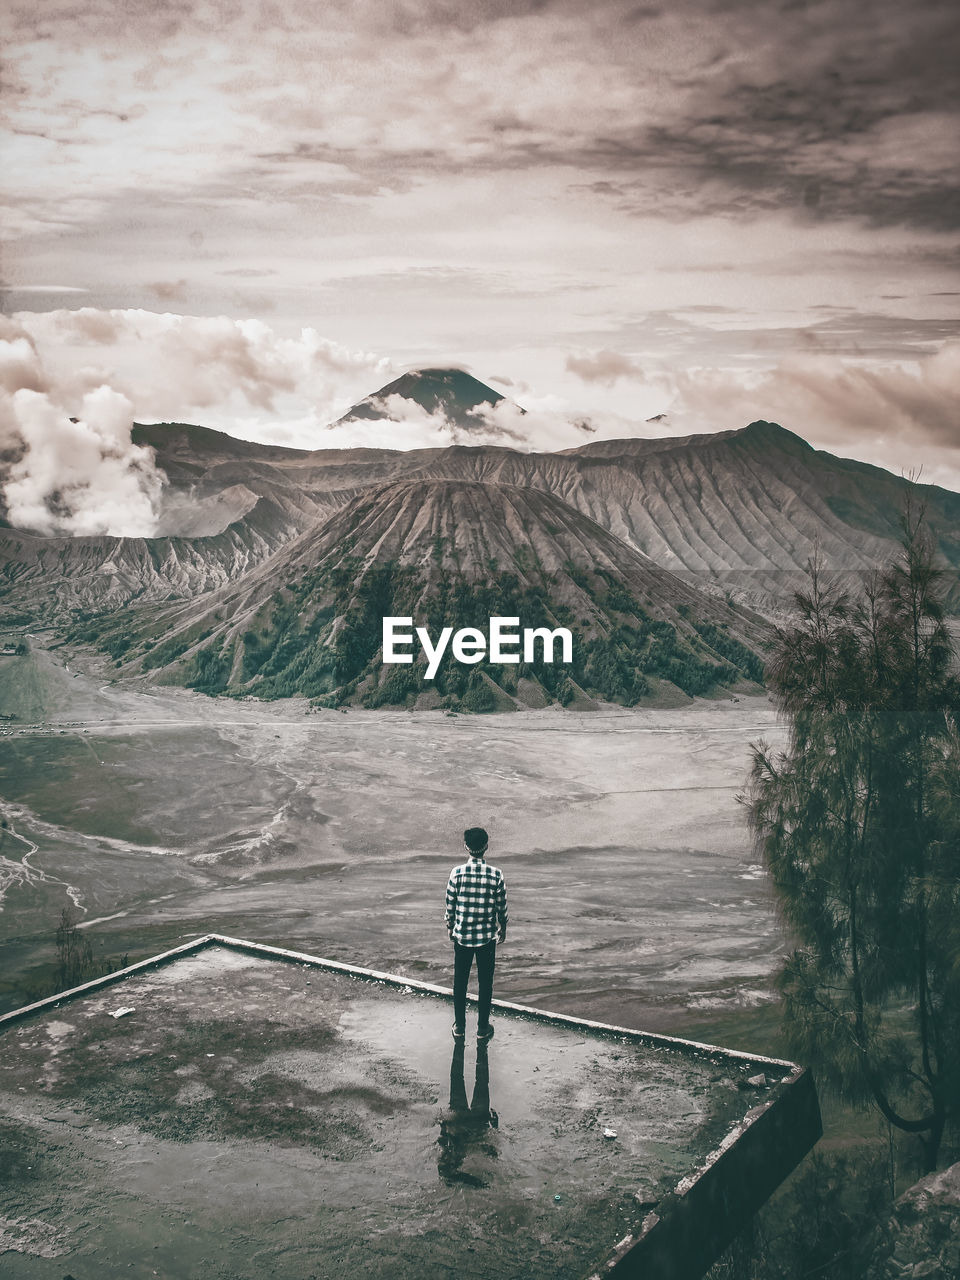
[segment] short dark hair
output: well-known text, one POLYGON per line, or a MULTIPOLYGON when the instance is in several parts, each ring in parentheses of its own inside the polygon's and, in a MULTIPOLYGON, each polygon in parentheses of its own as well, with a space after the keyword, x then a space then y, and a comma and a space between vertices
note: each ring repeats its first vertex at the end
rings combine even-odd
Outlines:
POLYGON ((488 833, 482 828, 478 827, 475 827, 464 830, 464 842, 472 854, 477 855, 481 854, 486 850, 488 843, 488 833))

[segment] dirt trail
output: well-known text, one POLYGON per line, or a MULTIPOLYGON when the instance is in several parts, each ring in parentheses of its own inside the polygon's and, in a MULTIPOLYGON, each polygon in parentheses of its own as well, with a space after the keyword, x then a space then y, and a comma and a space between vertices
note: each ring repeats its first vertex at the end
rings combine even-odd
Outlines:
POLYGON ((3 827, 0 831, 0 911, 9 892, 18 886, 61 885, 67 897, 79 912, 83 909, 82 897, 78 888, 31 865, 30 859, 39 852, 40 845, 17 831, 13 821, 22 819, 23 809, 0 801, 0 814, 3 820, 3 827), (6 851, 11 840, 26 846, 26 850, 19 859, 8 857, 6 851))

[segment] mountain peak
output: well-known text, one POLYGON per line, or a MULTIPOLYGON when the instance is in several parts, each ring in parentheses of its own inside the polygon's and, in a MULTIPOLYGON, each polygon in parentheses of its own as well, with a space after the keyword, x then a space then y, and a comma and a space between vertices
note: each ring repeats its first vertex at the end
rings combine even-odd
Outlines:
POLYGON ((800 436, 776 423, 763 420, 757 420, 750 423, 738 433, 743 438, 775 445, 781 448, 788 447, 795 448, 799 447, 806 451, 813 451, 812 446, 800 436))
POLYGON ((430 415, 441 413, 451 424, 468 430, 481 428, 484 419, 478 410, 482 405, 495 406, 506 400, 503 395, 462 369, 455 367, 418 369, 407 372, 357 403, 332 426, 363 420, 378 420, 393 418, 387 401, 398 396, 430 415))

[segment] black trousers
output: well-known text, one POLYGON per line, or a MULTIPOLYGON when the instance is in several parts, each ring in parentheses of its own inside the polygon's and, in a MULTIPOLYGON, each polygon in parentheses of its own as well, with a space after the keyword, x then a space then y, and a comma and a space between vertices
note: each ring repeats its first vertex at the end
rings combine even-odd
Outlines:
POLYGON ((466 993, 472 962, 476 958, 478 985, 478 1027, 483 1030, 488 1025, 492 998, 496 948, 496 940, 479 947, 466 947, 454 941, 454 1009, 456 1026, 461 1027, 465 1026, 466 993))

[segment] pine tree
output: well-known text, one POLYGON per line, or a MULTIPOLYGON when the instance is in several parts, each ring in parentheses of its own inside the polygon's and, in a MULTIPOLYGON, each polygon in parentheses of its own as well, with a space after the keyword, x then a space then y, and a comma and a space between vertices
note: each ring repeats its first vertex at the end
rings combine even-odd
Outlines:
POLYGON ((57 966, 57 979, 60 990, 68 989, 81 983, 91 976, 93 965, 92 948, 89 939, 80 932, 76 913, 73 908, 68 907, 63 909, 56 932, 57 966))
POLYGON ((755 752, 746 802, 759 851, 769 869, 785 920, 799 943, 779 977, 792 1051, 816 1066, 822 1079, 850 1101, 876 1106, 891 1124, 921 1138, 927 1170, 934 1169, 946 1125, 960 1117, 960 741, 957 730, 960 696, 942 601, 942 579, 921 517, 906 513, 902 559, 870 582, 858 600, 828 584, 814 567, 809 591, 796 595, 799 617, 794 626, 778 630, 766 679, 790 728, 789 750, 777 756, 761 742, 755 752))

